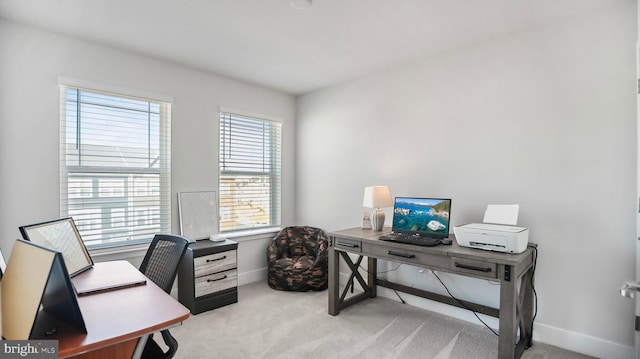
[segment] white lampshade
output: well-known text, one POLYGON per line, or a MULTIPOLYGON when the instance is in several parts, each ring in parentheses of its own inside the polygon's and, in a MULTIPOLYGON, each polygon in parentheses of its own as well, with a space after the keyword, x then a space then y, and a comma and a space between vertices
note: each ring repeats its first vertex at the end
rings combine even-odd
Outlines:
POLYGON ((372 229, 376 231, 381 231, 383 227, 385 218, 384 212, 379 209, 382 207, 388 207, 393 205, 393 201, 391 196, 389 186, 371 186, 369 187, 365 187, 363 203, 363 207, 368 207, 375 208, 371 215, 371 221, 372 229))
POLYGON ((393 201, 390 192, 389 186, 371 186, 365 188, 364 192, 363 207, 378 208, 385 207, 389 207, 393 205, 393 201))

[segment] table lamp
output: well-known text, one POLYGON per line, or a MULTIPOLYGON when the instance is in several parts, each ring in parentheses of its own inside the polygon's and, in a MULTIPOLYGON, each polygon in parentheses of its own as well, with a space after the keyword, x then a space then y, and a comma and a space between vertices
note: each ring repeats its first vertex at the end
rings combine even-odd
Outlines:
POLYGON ((364 192, 363 207, 369 207, 374 209, 371 215, 371 221, 372 229, 376 231, 381 231, 383 227, 385 218, 385 213, 379 209, 382 207, 389 207, 393 205, 393 201, 390 192, 389 186, 371 186, 365 188, 364 192))

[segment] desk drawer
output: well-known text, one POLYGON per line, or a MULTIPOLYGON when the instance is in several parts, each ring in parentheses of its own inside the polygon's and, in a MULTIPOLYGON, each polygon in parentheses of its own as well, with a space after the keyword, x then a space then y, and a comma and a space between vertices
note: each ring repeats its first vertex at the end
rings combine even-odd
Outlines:
POLYGON ((236 287, 237 285, 237 270, 235 269, 215 273, 205 276, 195 278, 195 296, 199 297, 226 289, 236 287))
POLYGON ((390 247, 376 243, 365 242, 363 245, 364 246, 363 251, 373 257, 391 260, 397 262, 401 262, 413 265, 422 266, 434 269, 449 270, 449 258, 445 255, 433 254, 420 251, 418 246, 416 249, 408 248, 390 247))
POLYGON ((450 268, 453 273, 457 272, 479 277, 497 278, 497 265, 494 263, 490 263, 482 261, 473 260, 455 257, 452 257, 450 261, 450 268))
POLYGON ((338 238, 334 238, 334 242, 333 244, 335 249, 343 250, 353 252, 358 252, 358 253, 362 251, 362 240, 352 239, 338 238))
POLYGON ((236 268, 236 250, 221 252, 194 258, 194 275, 196 278, 214 273, 220 272, 231 269, 236 268))

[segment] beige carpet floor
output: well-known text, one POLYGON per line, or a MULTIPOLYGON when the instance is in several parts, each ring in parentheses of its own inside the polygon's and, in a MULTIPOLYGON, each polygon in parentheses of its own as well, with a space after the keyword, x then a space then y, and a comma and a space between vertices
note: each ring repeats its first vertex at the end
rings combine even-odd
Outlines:
MULTIPOLYGON (((496 358, 498 338, 485 327, 380 297, 367 300, 345 309, 335 317, 327 314, 327 291, 299 293, 276 291, 269 288, 266 283, 254 283, 239 287, 239 302, 234 304, 192 316, 181 326, 170 330, 180 343, 176 358, 194 359, 203 358, 222 358, 237 359, 244 358, 277 359, 323 358, 442 359, 496 358)), ((579 359, 588 357, 543 344, 535 343, 533 347, 525 351, 523 359, 543 359, 560 358, 579 359)))

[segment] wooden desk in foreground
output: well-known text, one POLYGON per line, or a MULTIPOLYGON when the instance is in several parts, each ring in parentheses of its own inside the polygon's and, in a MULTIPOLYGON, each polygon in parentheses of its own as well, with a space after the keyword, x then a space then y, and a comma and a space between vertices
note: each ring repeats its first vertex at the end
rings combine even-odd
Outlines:
POLYGON ((377 294, 377 286, 385 287, 456 306, 462 306, 450 297, 391 282, 377 277, 377 260, 381 259, 482 279, 487 279, 500 282, 500 308, 493 308, 466 301, 463 305, 477 312, 499 318, 499 343, 498 354, 499 358, 519 358, 524 350, 531 344, 533 315, 533 280, 535 257, 534 249, 529 247, 521 254, 512 254, 492 252, 458 246, 454 236, 450 235, 454 244, 428 247, 382 241, 378 238, 385 232, 377 232, 369 229, 354 228, 329 233, 329 274, 328 313, 335 316, 344 308, 367 298, 374 298, 377 294), (340 258, 341 256, 351 271, 347 286, 341 294, 339 290, 340 258), (355 280, 360 284, 364 292, 346 298, 351 285, 355 280), (358 270, 364 256, 368 257, 367 281, 363 278, 358 270), (354 264, 348 253, 360 256, 354 264))
MULTIPOLYGON (((61 331, 46 339, 59 339, 59 358, 132 358, 137 345, 140 339, 143 346, 148 335, 179 324, 189 317, 190 311, 148 279, 146 284, 137 286, 109 291, 78 297, 79 304, 87 329, 87 334, 61 331)), ((126 261, 114 261, 110 262, 96 263, 93 268, 74 277, 72 281, 94 275, 99 271, 106 271, 110 273, 120 273, 124 274, 139 270, 126 261)))

